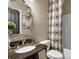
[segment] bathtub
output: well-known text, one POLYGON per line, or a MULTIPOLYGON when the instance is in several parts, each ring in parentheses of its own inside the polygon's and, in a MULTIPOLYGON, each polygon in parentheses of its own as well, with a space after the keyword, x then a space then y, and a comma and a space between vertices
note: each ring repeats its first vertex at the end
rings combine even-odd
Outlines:
POLYGON ((71 50, 69 49, 64 48, 64 58, 67 59, 71 59, 71 50))

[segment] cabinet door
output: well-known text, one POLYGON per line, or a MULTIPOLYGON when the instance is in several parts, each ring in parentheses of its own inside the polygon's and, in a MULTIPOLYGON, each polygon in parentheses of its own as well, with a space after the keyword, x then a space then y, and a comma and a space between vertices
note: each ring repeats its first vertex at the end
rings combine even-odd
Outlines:
POLYGON ((19 23, 20 23, 19 18, 19 11, 9 8, 8 9, 8 20, 14 21, 16 25, 16 30, 15 28, 12 32, 14 33, 12 34, 18 34, 19 32, 19 28, 20 30, 19 26, 20 28, 19 23))
POLYGON ((26 59, 39 59, 39 57, 38 53, 35 54, 27 58, 23 58, 26 59))
POLYGON ((47 59, 47 54, 45 49, 43 50, 38 53, 39 55, 39 59, 47 59))

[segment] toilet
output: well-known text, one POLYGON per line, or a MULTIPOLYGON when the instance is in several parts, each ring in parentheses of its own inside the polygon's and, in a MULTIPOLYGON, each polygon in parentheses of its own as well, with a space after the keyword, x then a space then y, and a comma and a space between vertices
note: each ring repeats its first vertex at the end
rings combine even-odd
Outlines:
POLYGON ((45 41, 41 41, 40 44, 44 44, 44 45, 48 46, 47 49, 47 57, 50 59, 63 59, 63 54, 56 50, 52 50, 54 49, 50 50, 50 40, 43 40, 45 41))

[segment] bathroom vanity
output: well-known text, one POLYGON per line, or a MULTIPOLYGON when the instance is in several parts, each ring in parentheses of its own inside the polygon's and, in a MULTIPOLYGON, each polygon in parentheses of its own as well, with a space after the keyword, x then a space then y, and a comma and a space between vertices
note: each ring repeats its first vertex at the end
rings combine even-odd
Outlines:
POLYGON ((48 47, 42 44, 40 44, 36 45, 36 48, 31 51, 23 53, 15 53, 14 49, 12 50, 13 49, 9 49, 9 53, 8 54, 10 55, 8 55, 10 59, 43 59, 47 59, 46 52, 46 48, 48 47), (42 57, 43 57, 44 58, 42 58, 42 57))

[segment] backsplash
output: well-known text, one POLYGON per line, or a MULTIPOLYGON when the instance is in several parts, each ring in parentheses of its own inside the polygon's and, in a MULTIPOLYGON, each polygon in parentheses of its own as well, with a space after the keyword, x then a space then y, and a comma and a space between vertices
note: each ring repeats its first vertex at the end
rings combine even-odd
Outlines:
POLYGON ((35 42, 35 40, 30 37, 25 36, 27 35, 21 34, 14 34, 9 36, 9 40, 10 42, 9 41, 10 48, 14 48, 21 47, 27 45, 33 45, 35 42))

